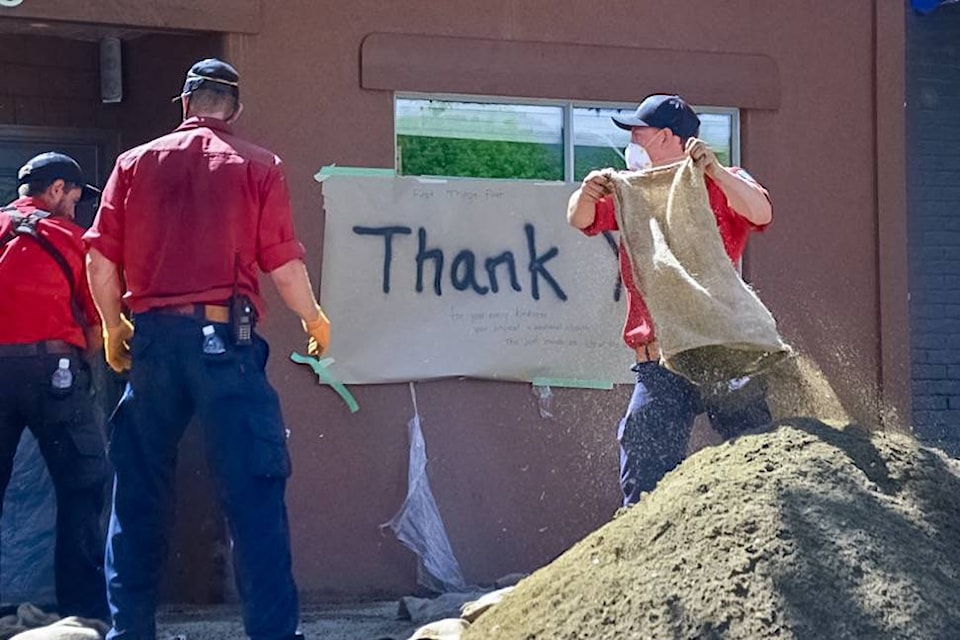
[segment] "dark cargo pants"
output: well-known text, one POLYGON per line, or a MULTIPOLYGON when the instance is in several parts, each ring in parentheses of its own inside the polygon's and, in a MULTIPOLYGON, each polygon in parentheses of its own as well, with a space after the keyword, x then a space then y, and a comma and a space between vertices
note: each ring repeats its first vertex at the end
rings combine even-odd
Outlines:
POLYGON ((723 387, 706 392, 686 379, 653 362, 642 362, 633 366, 637 382, 625 416, 620 423, 618 433, 620 448, 620 477, 624 507, 639 502, 641 493, 652 491, 660 479, 684 460, 695 417, 705 411, 712 426, 725 441, 745 431, 770 425, 771 418, 766 399, 766 385, 762 378, 733 381, 723 387))
POLYGON ((114 625, 107 638, 149 640, 156 638, 155 619, 160 573, 168 551, 168 539, 173 520, 174 488, 177 446, 192 416, 196 414, 203 429, 207 461, 232 538, 234 567, 247 635, 253 640, 285 640, 294 636, 298 623, 298 595, 292 576, 289 531, 284 495, 290 464, 278 396, 267 380, 264 369, 268 354, 267 343, 256 335, 252 345, 237 348, 229 341, 227 324, 213 325, 226 346, 226 353, 211 355, 202 353, 202 327, 209 323, 193 318, 149 312, 137 315, 135 334, 131 346, 133 362, 127 387, 111 420, 110 456, 116 471, 106 558, 107 588, 114 625))
POLYGON ((11 475, 14 457, 23 429, 29 426, 38 443, 54 485, 57 501, 56 546, 54 563, 58 611, 63 616, 72 615, 109 620, 104 588, 102 516, 103 512, 105 483, 108 477, 104 434, 94 412, 89 369, 78 352, 69 355, 49 354, 0 358, 0 509, 11 475), (73 381, 69 389, 53 389, 51 379, 60 359, 69 358, 73 381))

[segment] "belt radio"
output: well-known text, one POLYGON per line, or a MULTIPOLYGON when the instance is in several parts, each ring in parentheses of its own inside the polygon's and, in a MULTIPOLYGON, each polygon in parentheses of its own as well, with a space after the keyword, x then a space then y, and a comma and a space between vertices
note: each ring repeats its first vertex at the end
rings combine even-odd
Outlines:
POLYGON ((234 344, 238 346, 246 346, 251 344, 253 340, 253 330, 256 319, 256 312, 251 300, 248 296, 239 294, 238 288, 239 266, 239 250, 235 255, 235 264, 233 290, 233 294, 230 301, 230 323, 232 336, 234 344))

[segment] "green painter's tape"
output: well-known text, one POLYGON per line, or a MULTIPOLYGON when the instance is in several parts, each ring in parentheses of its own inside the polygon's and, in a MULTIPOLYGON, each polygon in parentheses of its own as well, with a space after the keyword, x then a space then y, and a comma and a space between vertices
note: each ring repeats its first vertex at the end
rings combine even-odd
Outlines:
POLYGON ((321 182, 331 176, 344 176, 385 177, 395 177, 396 173, 394 169, 362 167, 343 167, 335 165, 328 165, 323 167, 314 177, 316 181, 321 182))
POLYGON ((608 390, 613 388, 613 383, 608 381, 592 380, 585 380, 561 378, 534 378, 531 383, 535 386, 566 387, 571 388, 599 389, 608 390))
POLYGON ((337 392, 347 405, 352 413, 359 411, 359 405, 353 396, 343 383, 338 380, 329 372, 328 367, 333 364, 334 358, 325 358, 321 360, 314 357, 306 356, 293 352, 290 356, 291 360, 296 363, 309 365, 318 376, 321 383, 325 383, 329 385, 337 392))

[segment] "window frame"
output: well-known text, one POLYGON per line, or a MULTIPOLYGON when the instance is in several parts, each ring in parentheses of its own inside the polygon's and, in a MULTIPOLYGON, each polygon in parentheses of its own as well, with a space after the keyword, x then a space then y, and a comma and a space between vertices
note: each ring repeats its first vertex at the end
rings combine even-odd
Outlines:
MULTIPOLYGON (((570 184, 576 182, 572 178, 575 172, 574 109, 581 108, 619 109, 634 110, 637 103, 513 97, 450 93, 393 92, 393 121, 394 169, 398 170, 397 161, 399 150, 397 144, 396 117, 398 100, 430 100, 505 105, 513 104, 539 106, 560 107, 562 112, 563 171, 565 183, 570 184)), ((700 114, 723 115, 730 116, 731 126, 730 160, 732 165, 739 166, 741 150, 741 109, 737 107, 730 107, 703 105, 691 105, 700 114)), ((451 179, 479 179, 456 176, 430 176, 451 179)))

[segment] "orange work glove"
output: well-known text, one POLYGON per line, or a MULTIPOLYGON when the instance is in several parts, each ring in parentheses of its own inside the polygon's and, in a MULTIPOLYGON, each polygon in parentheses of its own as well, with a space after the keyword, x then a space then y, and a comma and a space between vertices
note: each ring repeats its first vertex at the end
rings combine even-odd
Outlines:
POLYGON ((132 361, 129 344, 134 332, 134 327, 124 315, 120 313, 120 323, 110 328, 104 322, 102 329, 106 362, 115 372, 120 373, 130 369, 132 361))
POLYGON ((330 339, 330 322, 322 310, 318 306, 317 310, 319 315, 315 320, 309 321, 302 320, 304 331, 309 335, 307 350, 309 355, 316 357, 320 357, 325 352, 329 345, 330 339))

